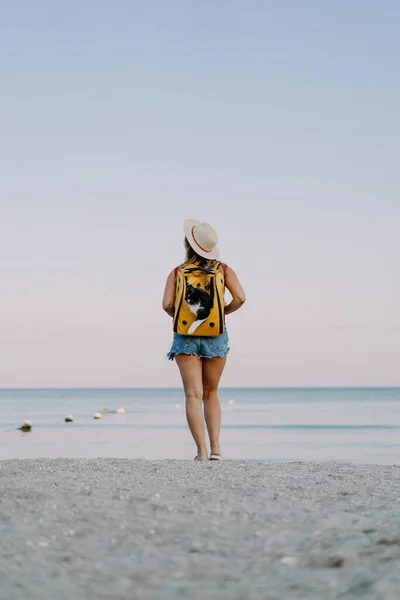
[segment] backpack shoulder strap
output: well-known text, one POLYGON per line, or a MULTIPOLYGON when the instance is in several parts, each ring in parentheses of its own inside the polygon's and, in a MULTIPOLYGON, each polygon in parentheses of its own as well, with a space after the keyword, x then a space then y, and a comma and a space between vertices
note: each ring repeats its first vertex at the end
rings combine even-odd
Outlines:
POLYGON ((179 266, 175 267, 174 272, 176 278, 177 276, 179 271, 182 271, 184 265, 177 265, 179 266))

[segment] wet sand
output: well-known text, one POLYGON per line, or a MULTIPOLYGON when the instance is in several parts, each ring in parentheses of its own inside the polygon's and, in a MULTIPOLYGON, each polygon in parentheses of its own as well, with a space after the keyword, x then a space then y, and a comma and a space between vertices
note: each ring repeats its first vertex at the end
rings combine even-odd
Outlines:
POLYGON ((400 468, 396 466, 362 465, 345 463, 298 463, 226 461, 222 463, 196 463, 189 461, 156 461, 116 459, 73 460, 65 459, 37 459, 0 461, 0 575, 2 600, 102 600, 167 600, 171 599, 232 600, 315 600, 351 599, 396 600, 400 597, 400 468))

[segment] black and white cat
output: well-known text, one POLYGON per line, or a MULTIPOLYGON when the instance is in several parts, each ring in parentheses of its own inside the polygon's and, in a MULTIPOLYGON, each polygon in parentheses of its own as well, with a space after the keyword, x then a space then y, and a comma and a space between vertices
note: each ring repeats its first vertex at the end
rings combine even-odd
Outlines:
POLYGON ((190 310, 196 317, 196 319, 188 329, 188 334, 192 335, 199 326, 209 317, 213 304, 212 298, 209 293, 203 289, 194 287, 188 283, 186 290, 186 294, 185 298, 190 310))

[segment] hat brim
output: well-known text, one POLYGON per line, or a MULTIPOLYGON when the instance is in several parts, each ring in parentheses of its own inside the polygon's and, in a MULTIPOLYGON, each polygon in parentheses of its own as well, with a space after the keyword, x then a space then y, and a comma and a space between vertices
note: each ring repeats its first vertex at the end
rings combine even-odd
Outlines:
POLYGON ((195 240, 194 240, 192 231, 195 226, 200 224, 200 221, 193 219, 189 219, 184 222, 184 234, 190 245, 197 254, 202 257, 211 260, 216 260, 219 256, 219 250, 216 245, 210 252, 208 252, 199 247, 195 240))

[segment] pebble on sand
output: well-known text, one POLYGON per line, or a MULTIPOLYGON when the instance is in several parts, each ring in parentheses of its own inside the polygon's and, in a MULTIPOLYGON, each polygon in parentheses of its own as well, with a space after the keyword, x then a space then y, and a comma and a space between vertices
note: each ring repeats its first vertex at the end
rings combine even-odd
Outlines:
POLYGON ((102 418, 102 414, 100 412, 96 412, 93 414, 93 418, 97 420, 97 419, 101 419, 102 418))
POLYGON ((31 431, 32 425, 31 421, 29 420, 25 420, 22 425, 19 429, 24 432, 31 431))
POLYGON ((65 417, 65 422, 72 422, 74 421, 74 417, 72 415, 68 415, 66 416, 65 417))

